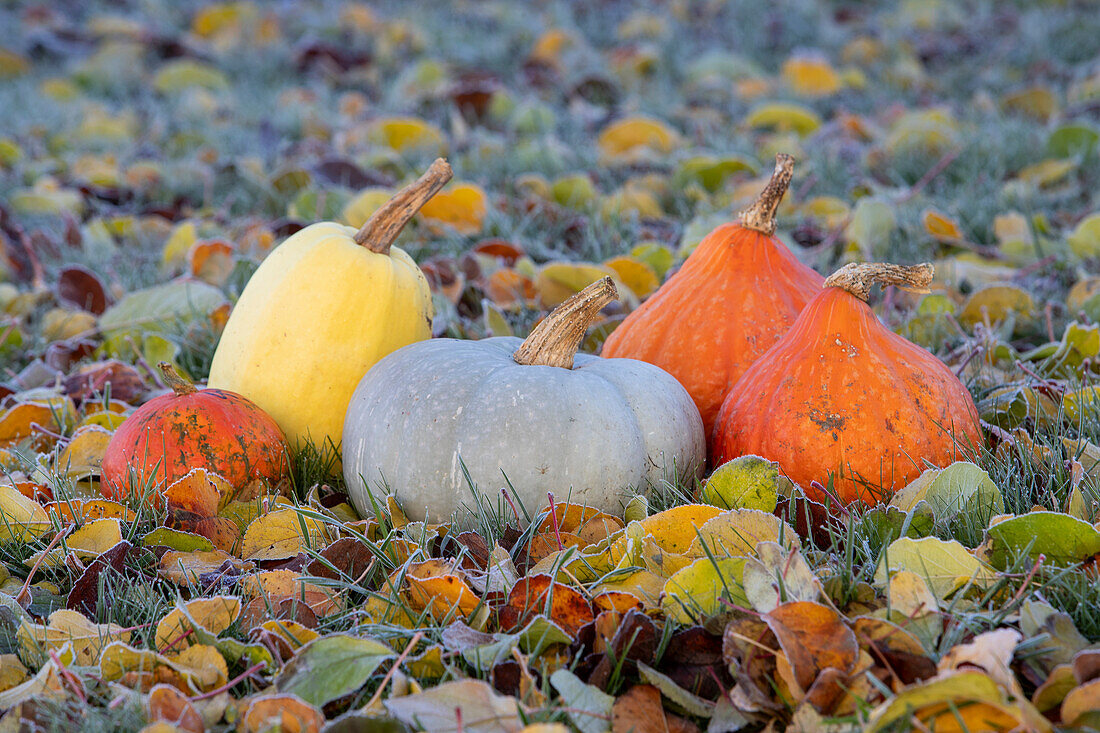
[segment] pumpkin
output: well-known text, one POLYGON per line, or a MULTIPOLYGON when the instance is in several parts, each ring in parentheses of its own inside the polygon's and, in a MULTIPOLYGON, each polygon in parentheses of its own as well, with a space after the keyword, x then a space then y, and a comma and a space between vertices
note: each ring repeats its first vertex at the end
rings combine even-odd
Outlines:
POLYGON ((823 289, 805 308, 786 335, 749 368, 727 395, 716 422, 713 442, 720 462, 750 453, 779 463, 783 473, 801 486, 810 498, 824 503, 830 476, 834 495, 845 503, 861 501, 871 505, 888 497, 921 474, 927 464, 942 466, 972 456, 982 439, 976 407, 969 392, 950 369, 934 355, 884 327, 866 302, 873 282, 923 289, 932 281, 933 269, 930 263, 909 268, 882 264, 849 264, 827 279, 823 289))
POLYGON ((316 447, 339 446, 344 417, 351 395, 363 374, 380 358, 401 346, 431 337, 432 302, 428 283, 411 256, 391 245, 409 219, 452 177, 449 165, 439 158, 421 178, 381 206, 359 230, 331 222, 317 223, 300 230, 276 248, 253 274, 233 310, 215 352, 208 381, 211 387, 237 392, 253 401, 274 418, 296 450, 311 441, 316 447))
POLYGON ((803 264, 774 236, 776 210, 789 184, 793 170, 793 158, 779 153, 774 175, 754 204, 741 214, 738 222, 722 225, 709 234, 683 263, 682 267, 640 307, 630 314, 607 338, 601 354, 606 357, 629 357, 655 364, 675 376, 692 396, 702 416, 708 437, 725 394, 747 368, 785 333, 806 303, 820 290, 823 277, 803 264))
POLYGON ((387 486, 410 518, 440 522, 464 506, 477 506, 465 473, 490 506, 498 507, 499 491, 509 483, 531 517, 548 503, 548 494, 611 513, 627 500, 630 488, 642 490, 662 478, 693 481, 704 468, 705 446, 702 421, 689 395, 673 377, 653 365, 629 359, 605 359, 575 352, 592 320, 618 293, 607 276, 566 300, 537 326, 527 339, 497 337, 474 341, 439 339, 409 345, 380 360, 364 377, 351 400, 344 428, 344 473, 352 502, 362 514, 371 510, 373 488, 387 486))
POLYGON ((199 389, 162 361, 159 366, 172 392, 152 399, 133 412, 115 431, 108 442, 101 465, 101 491, 109 499, 126 499, 132 491, 143 493, 152 488, 162 489, 196 469, 219 474, 234 488, 241 488, 255 479, 276 485, 289 475, 288 445, 278 425, 259 407, 239 394, 217 389, 199 389))

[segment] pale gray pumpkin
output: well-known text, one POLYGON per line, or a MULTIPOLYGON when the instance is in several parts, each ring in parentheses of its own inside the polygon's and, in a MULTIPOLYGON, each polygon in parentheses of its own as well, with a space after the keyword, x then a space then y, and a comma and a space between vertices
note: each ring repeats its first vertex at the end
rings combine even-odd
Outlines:
POLYGON ((532 516, 548 504, 547 495, 619 514, 632 488, 642 490, 663 478, 695 479, 705 467, 705 444, 702 421, 692 399, 676 379, 656 366, 630 359, 607 359, 574 353, 592 318, 617 295, 609 277, 576 295, 544 319, 525 342, 517 338, 490 338, 478 341, 439 339, 410 344, 384 357, 363 377, 351 400, 343 431, 343 469, 352 501, 362 514, 371 511, 367 483, 374 492, 385 483, 410 519, 442 521, 474 500, 462 469, 464 463, 475 486, 495 505, 506 476, 532 516))

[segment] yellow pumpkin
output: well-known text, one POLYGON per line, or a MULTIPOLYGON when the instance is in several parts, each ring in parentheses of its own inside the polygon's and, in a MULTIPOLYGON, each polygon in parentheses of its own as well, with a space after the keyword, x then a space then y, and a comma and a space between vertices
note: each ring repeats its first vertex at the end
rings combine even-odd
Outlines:
POLYGON ((253 274, 231 314, 216 351, 209 376, 209 387, 241 393, 273 417, 295 450, 308 441, 321 448, 329 441, 339 447, 346 410, 357 383, 374 363, 397 348, 431 337, 432 302, 428 283, 413 258, 391 244, 406 223, 452 177, 449 165, 439 158, 420 179, 403 190, 375 212, 360 230, 328 221, 303 228, 275 249, 253 274))

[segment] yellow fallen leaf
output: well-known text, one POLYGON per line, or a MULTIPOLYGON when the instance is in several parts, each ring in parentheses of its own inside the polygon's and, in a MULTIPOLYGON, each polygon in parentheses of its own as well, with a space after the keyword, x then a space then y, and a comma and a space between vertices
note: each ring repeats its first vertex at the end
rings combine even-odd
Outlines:
POLYGON ((744 122, 748 127, 774 130, 779 131, 792 131, 804 136, 817 129, 821 124, 821 118, 812 110, 805 106, 794 103, 771 102, 762 104, 753 108, 746 117, 744 122))
POLYGON ((394 190, 383 187, 370 187, 363 190, 345 205, 341 216, 343 223, 358 229, 366 222, 375 211, 392 198, 394 190))
POLYGON ((1060 182, 1079 167, 1077 161, 1072 159, 1048 159, 1025 167, 1018 172, 1017 177, 1021 180, 1035 185, 1041 188, 1050 187, 1060 182))
POLYGON ((24 560, 29 566, 41 562, 48 567, 57 567, 63 564, 67 550, 82 559, 94 559, 122 541, 121 523, 119 518, 106 518, 90 521, 74 531, 63 540, 63 546, 51 550, 47 555, 45 550, 33 554, 24 560))
POLYGON ((23 683, 27 678, 29 673, 27 669, 15 654, 4 654, 0 656, 0 692, 6 691, 23 683))
POLYGON ((720 513, 700 527, 685 552, 688 556, 704 557, 708 552, 716 557, 749 556, 754 555, 756 546, 760 541, 781 542, 786 547, 796 549, 802 547, 796 532, 784 521, 770 513, 753 509, 732 509, 720 513))
POLYGON ((908 112, 900 116, 891 127, 884 144, 888 153, 893 156, 908 154, 913 155, 935 156, 942 155, 959 143, 959 126, 952 113, 944 108, 933 108, 918 111, 908 112))
POLYGON ((449 227, 461 234, 468 235, 476 234, 482 231, 487 209, 487 197, 483 189, 472 183, 456 183, 432 197, 420 210, 419 214, 431 228, 449 227))
POLYGON ((154 638, 155 649, 165 653, 179 652, 198 642, 212 643, 212 639, 230 627, 240 617, 241 603, 239 598, 224 596, 194 599, 185 603, 177 603, 177 607, 162 618, 157 625, 154 638), (205 635, 205 639, 199 638, 197 632, 205 635))
POLYGON ((25 542, 41 536, 53 530, 54 526, 43 507, 21 493, 10 483, 0 482, 0 542, 25 542))
POLYGON ((630 551, 631 539, 635 540, 635 551, 639 553, 637 560, 641 561, 641 548, 638 544, 648 536, 652 537, 657 546, 666 552, 676 554, 683 554, 691 547, 700 528, 714 518, 722 514, 722 510, 713 506, 698 504, 688 504, 672 508, 629 524, 626 529, 612 544, 608 551, 612 564, 616 564, 626 557, 630 551))
POLYGON ((794 93, 801 96, 816 97, 829 96, 840 90, 842 85, 840 76, 824 57, 816 55, 797 55, 789 58, 782 64, 781 73, 784 82, 794 93))
POLYGON ((153 82, 154 89, 164 94, 179 92, 194 87, 211 90, 223 90, 229 88, 229 78, 215 66, 190 59, 183 58, 171 60, 162 65, 155 76, 153 82))
POLYGON ((175 655, 167 655, 167 659, 183 676, 194 689, 199 692, 204 692, 222 687, 228 680, 228 667, 226 661, 220 652, 214 646, 202 644, 196 644, 175 655))
POLYGON ((946 243, 956 242, 964 238, 959 226, 955 220, 932 209, 926 209, 922 216, 922 223, 927 233, 939 242, 946 243))
POLYGON ((668 154, 680 144, 679 136, 673 129, 663 122, 648 117, 632 117, 613 122, 603 129, 597 139, 597 146, 601 156, 609 161, 622 162, 644 158, 648 156, 668 154))
POLYGON ((44 314, 42 320, 42 334, 49 341, 61 341, 89 334, 94 331, 96 320, 93 314, 79 310, 63 308, 52 308, 44 314))
POLYGON ((58 395, 44 397, 14 404, 0 415, 0 446, 26 438, 41 432, 40 428, 53 433, 62 433, 74 424, 76 411, 71 399, 65 396, 58 395))
POLYGON ((1049 120, 1058 110, 1058 101, 1050 89, 1040 86, 1034 86, 1006 94, 1001 100, 1001 106, 1003 110, 1027 115, 1043 122, 1049 120))
POLYGON ((56 516, 61 524, 72 522, 80 524, 90 520, 108 518, 120 519, 127 522, 132 522, 136 520, 136 513, 116 502, 104 499, 86 499, 73 498, 48 504, 43 507, 47 514, 51 516, 56 516))
POLYGON ((183 221, 175 226, 167 240, 162 251, 161 259, 163 267, 181 269, 185 266, 189 252, 198 238, 197 227, 193 221, 183 221))
POLYGON ((115 624, 95 624, 77 611, 63 609, 51 613, 45 626, 23 620, 16 633, 21 655, 26 660, 37 660, 40 665, 48 656, 49 652, 56 652, 69 643, 75 656, 76 664, 86 666, 96 664, 103 648, 113 640, 128 641, 132 633, 115 624))
POLYGON ((129 673, 152 674, 162 667, 176 673, 193 693, 202 693, 224 685, 228 677, 228 669, 225 659, 214 647, 207 645, 194 645, 178 655, 163 655, 155 651, 135 648, 122 641, 113 641, 104 647, 98 659, 100 674, 104 681, 111 682, 119 680, 129 673))
POLYGON ((800 209, 801 215, 817 220, 830 229, 834 229, 840 226, 847 220, 851 213, 851 209, 845 201, 836 197, 826 196, 820 196, 809 200, 800 209))
POLYGON ((1082 219, 1068 237, 1068 242, 1074 253, 1081 257, 1091 257, 1100 254, 1100 212, 1096 212, 1082 219))
POLYGON ((603 198, 600 205, 600 212, 603 217, 610 220, 634 217, 651 218, 662 218, 664 213, 655 197, 651 192, 633 186, 625 186, 603 198))
POLYGON ((403 118, 395 117, 377 120, 371 124, 367 131, 367 139, 374 143, 388 147, 400 153, 418 153, 442 155, 446 153, 446 143, 442 132, 438 127, 417 118, 403 118))
POLYGON ((746 559, 742 557, 721 558, 714 562, 705 557, 696 560, 670 577, 665 584, 661 596, 661 608, 670 619, 682 624, 689 625, 716 614, 724 609, 723 599, 737 606, 748 608, 750 604, 742 586, 742 581, 746 559))
POLYGON ((455 609, 461 617, 469 616, 480 604, 481 600, 467 584, 462 574, 445 561, 430 560, 423 562, 410 564, 406 570, 405 579, 408 585, 407 597, 413 610, 429 610, 434 619, 444 619, 455 609))
POLYGON ((581 263, 563 262, 552 262, 545 265, 540 269, 536 278, 536 285, 539 295, 539 303, 544 308, 553 308, 562 303, 569 297, 582 290, 589 285, 609 275, 615 276, 614 271, 606 267, 581 263))
POLYGON ((241 556, 247 560, 268 560, 292 557, 308 547, 319 548, 328 542, 329 532, 321 521, 306 515, 294 508, 275 511, 257 518, 246 528, 241 544, 241 556))
POLYGON ((299 649, 307 643, 319 637, 317 632, 295 621, 287 619, 272 619, 262 623, 261 628, 279 637, 288 644, 292 651, 299 649))
POLYGON ((30 62, 24 57, 11 50, 4 48, 0 48, 0 79, 12 78, 24 74, 31 68, 30 62))
POLYGON ((995 217, 993 224, 994 235, 1002 247, 1011 243, 1020 242, 1030 243, 1032 237, 1028 219, 1022 213, 1015 211, 1010 211, 995 217))
POLYGON ((959 322, 967 328, 973 328, 974 325, 987 319, 992 324, 1002 321, 1010 314, 1015 314, 1019 318, 1027 319, 1032 317, 1036 309, 1033 299, 1026 291, 1016 287, 1004 285, 985 287, 974 292, 964 304, 957 315, 959 322))
POLYGON ((323 617, 343 609, 344 605, 342 597, 338 593, 338 589, 324 587, 308 581, 305 576, 293 571, 285 570, 271 570, 248 576, 241 582, 240 587, 243 596, 248 599, 265 598, 273 604, 286 600, 297 600, 309 606, 317 616, 323 617))
POLYGON ((530 59, 557 66, 560 62, 562 52, 566 49, 577 45, 577 38, 567 31, 556 28, 552 28, 545 31, 535 42, 529 55, 530 59))
POLYGON ((96 425, 90 425, 78 430, 59 457, 56 466, 67 478, 74 479, 99 475, 101 463, 111 436, 111 431, 96 425))

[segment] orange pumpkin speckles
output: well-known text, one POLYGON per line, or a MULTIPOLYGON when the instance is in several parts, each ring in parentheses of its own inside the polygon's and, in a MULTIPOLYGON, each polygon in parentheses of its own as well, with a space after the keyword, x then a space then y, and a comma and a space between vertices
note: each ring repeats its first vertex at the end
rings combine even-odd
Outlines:
MULTIPOLYGON (((837 273, 803 311, 787 334, 743 375, 727 396, 716 422, 714 440, 718 463, 749 453, 779 462, 783 473, 801 486, 811 498, 823 502, 826 497, 812 482, 825 486, 832 475, 834 493, 844 502, 862 501, 870 505, 885 499, 917 477, 930 464, 943 467, 956 460, 967 460, 982 442, 976 407, 968 391, 945 364, 931 353, 885 328, 865 301, 867 283, 832 286, 837 273)), ((903 284, 910 270, 919 283, 931 279, 931 265, 915 268, 892 268, 898 278, 885 281, 903 284)), ((883 280, 881 265, 857 265, 840 272, 860 271, 862 280, 883 280)))
POLYGON ((271 418, 252 402, 235 393, 214 389, 199 390, 163 364, 166 380, 174 392, 151 400, 133 413, 115 432, 109 443, 103 460, 101 490, 108 499, 126 499, 133 490, 141 491, 153 484, 160 490, 198 467, 220 475, 237 489, 254 480, 263 480, 274 486, 289 474, 289 447, 281 431, 271 418))
POLYGON ((790 181, 793 159, 779 154, 775 174, 755 204, 742 214, 740 221, 719 226, 702 241, 677 272, 607 338, 601 356, 632 358, 655 364, 676 377, 692 397, 700 411, 708 437, 726 393, 750 365, 784 334, 807 302, 819 292, 824 278, 801 262, 774 235, 774 213, 790 181))

